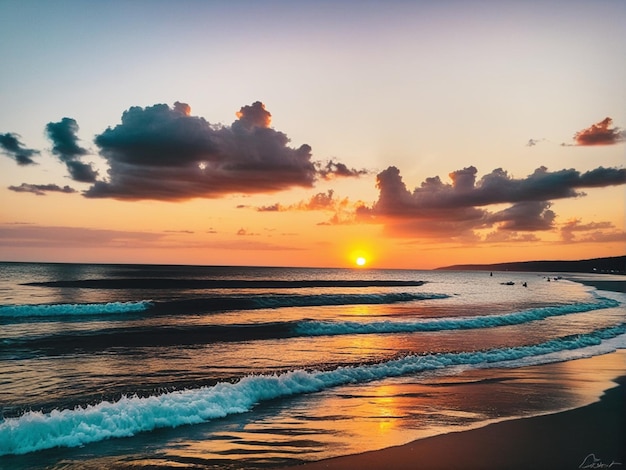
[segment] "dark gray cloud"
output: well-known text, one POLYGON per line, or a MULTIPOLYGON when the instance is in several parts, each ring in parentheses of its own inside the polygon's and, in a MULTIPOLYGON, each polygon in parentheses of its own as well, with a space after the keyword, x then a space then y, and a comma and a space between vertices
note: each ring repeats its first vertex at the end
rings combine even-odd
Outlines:
POLYGON ((46 125, 46 132, 53 144, 52 153, 58 157, 66 165, 72 179, 81 182, 93 183, 96 181, 98 174, 91 165, 80 161, 80 158, 89 154, 89 151, 81 147, 78 143, 79 140, 76 134, 79 128, 77 122, 71 118, 64 117, 60 122, 51 122, 46 125))
POLYGON ((399 170, 394 167, 390 167, 379 174, 377 178, 377 184, 381 194, 374 208, 383 213, 423 211, 445 208, 455 209, 504 203, 514 203, 528 201, 542 201, 583 196, 581 189, 626 184, 626 169, 599 167, 593 170, 583 173, 573 169, 567 169, 551 172, 545 167, 538 168, 528 177, 520 179, 513 178, 503 169, 499 168, 484 176, 480 180, 476 180, 477 169, 471 166, 448 174, 453 184, 444 184, 438 176, 426 179, 420 186, 410 193, 402 181, 399 170))
POLYGON ((269 128, 271 123, 271 114, 266 109, 264 104, 258 101, 251 105, 247 105, 240 108, 236 115, 238 119, 233 125, 234 129, 242 128, 247 130, 251 130, 256 127, 261 128, 269 128))
POLYGON ((522 231, 535 231, 548 230, 552 229, 556 214, 550 209, 551 203, 544 201, 526 201, 516 203, 509 207, 493 214, 488 217, 489 222, 500 223, 499 230, 522 231))
POLYGON ((345 164, 331 160, 324 164, 320 163, 316 165, 319 173, 322 178, 328 180, 340 177, 357 177, 370 174, 370 171, 363 169, 359 170, 347 167, 345 164))
POLYGON ((46 195, 47 192, 57 192, 69 194, 78 192, 76 190, 66 185, 62 187, 55 184, 33 184, 23 183, 19 186, 9 186, 8 189, 17 192, 23 192, 32 193, 36 195, 41 196, 46 195))
MULTIPOLYGON (((323 166, 311 160, 311 147, 305 144, 298 147, 289 146, 290 140, 285 134, 270 127, 271 115, 259 101, 243 107, 236 113, 237 119, 230 126, 211 124, 202 117, 192 116, 189 105, 177 101, 172 108, 162 103, 144 108, 134 106, 123 113, 121 123, 113 128, 109 127, 94 139, 109 166, 107 181, 99 180, 84 194, 88 197, 99 198, 105 197, 130 200, 149 199, 176 201, 199 197, 215 198, 234 193, 250 194, 279 191, 293 187, 312 187, 316 180, 334 174, 350 172, 345 165, 333 162, 323 166)), ((358 172, 349 176, 359 176, 358 172)))
POLYGON ((39 151, 25 147, 23 143, 19 141, 20 135, 13 133, 6 133, 4 134, 0 134, 0 151, 11 158, 13 158, 20 166, 36 164, 36 163, 33 159, 34 156, 39 155, 39 151))
POLYGON ((402 236, 425 236, 438 237, 442 236, 471 238, 473 231, 494 226, 503 231, 537 231, 553 229, 556 215, 550 208, 552 200, 585 196, 581 189, 626 184, 626 169, 600 167, 584 173, 571 169, 550 172, 547 168, 541 167, 525 178, 514 178, 501 168, 497 169, 477 180, 477 169, 471 166, 448 174, 452 183, 443 183, 438 176, 428 178, 412 191, 408 190, 397 168, 391 166, 377 175, 377 186, 379 190, 379 197, 372 207, 360 207, 357 211, 358 220, 382 222, 389 233, 402 236), (497 204, 512 204, 507 208, 493 212, 486 207, 497 204))
POLYGON ((46 132, 48 136, 53 143, 52 153, 58 156, 64 162, 76 159, 89 153, 87 150, 78 145, 78 138, 76 134, 79 129, 77 122, 71 118, 64 117, 60 122, 51 122, 46 125, 46 132))

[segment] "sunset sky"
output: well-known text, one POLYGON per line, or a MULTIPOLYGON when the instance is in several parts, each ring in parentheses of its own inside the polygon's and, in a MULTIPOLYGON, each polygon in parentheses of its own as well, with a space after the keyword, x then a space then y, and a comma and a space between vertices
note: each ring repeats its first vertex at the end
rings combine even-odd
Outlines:
POLYGON ((432 268, 454 264, 554 259, 581 259, 625 254, 626 172, 626 3, 622 1, 193 1, 80 1, 0 0, 0 261, 34 261, 350 267, 360 255, 370 268, 432 268))

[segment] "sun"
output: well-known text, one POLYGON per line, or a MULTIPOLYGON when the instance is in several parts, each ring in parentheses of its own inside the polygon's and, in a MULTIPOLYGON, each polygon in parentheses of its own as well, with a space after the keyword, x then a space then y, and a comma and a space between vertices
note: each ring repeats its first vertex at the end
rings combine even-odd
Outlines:
POLYGON ((367 262, 367 260, 363 257, 359 256, 361 257, 357 257, 355 261, 358 266, 364 266, 367 262))

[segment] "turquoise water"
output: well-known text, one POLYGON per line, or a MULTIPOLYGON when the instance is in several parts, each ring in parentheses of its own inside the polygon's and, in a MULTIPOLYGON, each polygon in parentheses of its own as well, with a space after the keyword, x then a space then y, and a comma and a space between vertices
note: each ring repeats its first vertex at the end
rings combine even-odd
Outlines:
POLYGON ((540 387, 522 387, 508 399, 496 401, 483 393, 486 383, 501 392, 523 367, 550 362, 563 363, 624 348, 626 333, 625 295, 595 290, 548 273, 476 272, 158 266, 81 265, 8 263, 0 265, 0 468, 147 468, 175 466, 183 468, 245 468, 277 466, 399 444, 417 437, 488 421, 572 407, 574 397, 547 382, 540 387), (488 379, 476 379, 482 393, 468 394, 468 377, 492 371, 488 379))

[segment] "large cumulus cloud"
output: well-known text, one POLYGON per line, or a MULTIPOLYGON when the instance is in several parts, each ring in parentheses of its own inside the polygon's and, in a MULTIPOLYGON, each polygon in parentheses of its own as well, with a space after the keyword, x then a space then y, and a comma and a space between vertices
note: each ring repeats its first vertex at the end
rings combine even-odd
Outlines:
POLYGON ((97 198, 107 197, 128 200, 149 199, 177 201, 198 197, 215 198, 232 193, 248 194, 279 191, 292 187, 311 187, 319 177, 328 177, 329 172, 345 177, 345 168, 335 163, 325 166, 312 160, 311 147, 305 144, 295 147, 290 146, 290 140, 285 134, 270 127, 271 115, 259 101, 243 107, 236 113, 237 119, 229 126, 212 124, 201 117, 191 115, 189 104, 176 102, 173 107, 163 104, 146 107, 132 107, 123 113, 121 123, 113 128, 109 127, 94 139, 109 166, 108 179, 98 181, 84 194, 88 197, 97 198))
POLYGON ((552 200, 584 196, 582 189, 626 184, 626 169, 600 167, 583 173, 573 169, 565 169, 552 172, 544 167, 537 168, 532 174, 524 178, 514 178, 501 168, 496 169, 477 180, 477 169, 473 166, 449 173, 450 183, 445 183, 437 176, 428 178, 412 191, 408 190, 397 167, 390 167, 378 174, 377 179, 379 198, 371 207, 361 207, 357 212, 360 220, 372 220, 384 223, 388 231, 396 235, 430 237, 471 238, 477 236, 474 231, 495 226, 498 230, 511 232, 524 231, 529 232, 553 229, 556 215, 550 208, 552 200), (509 204, 505 209, 490 210, 489 206, 509 204))

